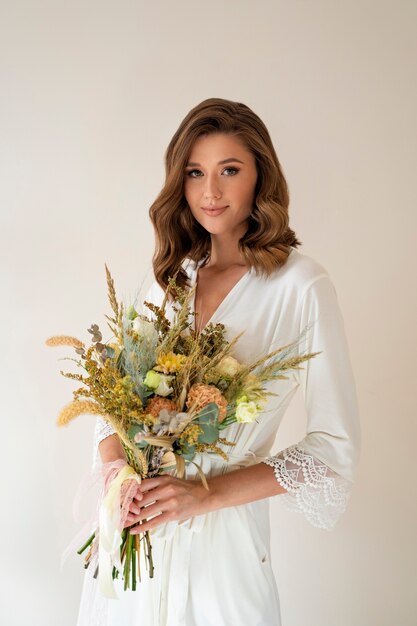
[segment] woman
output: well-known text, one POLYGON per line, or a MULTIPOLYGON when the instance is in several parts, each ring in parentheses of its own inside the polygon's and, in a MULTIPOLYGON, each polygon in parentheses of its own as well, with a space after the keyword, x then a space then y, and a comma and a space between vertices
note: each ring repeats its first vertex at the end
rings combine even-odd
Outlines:
MULTIPOLYGON (((202 453, 197 460, 208 478, 210 490, 206 491, 190 463, 184 480, 168 474, 143 481, 131 506, 127 524, 146 519, 141 530, 151 529, 156 578, 150 580, 145 572, 136 592, 118 592, 119 600, 106 600, 98 594, 95 581, 86 575, 78 624, 164 626, 279 626, 281 622, 279 598, 270 561, 269 497, 277 496, 293 509, 303 513, 312 525, 331 529, 346 506, 359 456, 360 430, 355 386, 336 291, 324 267, 296 249, 301 243, 289 226, 287 185, 267 129, 261 120, 244 104, 212 97, 193 108, 181 123, 166 152, 166 184, 150 210, 157 245, 153 260, 155 280, 145 299, 161 304, 169 276, 178 272, 177 283, 184 287, 197 285, 193 304, 195 330, 199 332, 210 322, 223 322, 229 340, 245 329, 235 348, 236 359, 248 362, 296 339, 307 323, 313 325, 299 351, 322 352, 288 377, 269 385, 275 394, 255 424, 231 424, 226 437, 237 445, 225 447, 229 460, 202 453), (284 450, 271 452, 277 429, 299 385, 303 392, 308 420, 305 438, 284 450)), ((125 457, 113 430, 98 418, 95 438, 102 463, 125 457)), ((168 318, 173 316, 172 303, 168 303, 168 318)))

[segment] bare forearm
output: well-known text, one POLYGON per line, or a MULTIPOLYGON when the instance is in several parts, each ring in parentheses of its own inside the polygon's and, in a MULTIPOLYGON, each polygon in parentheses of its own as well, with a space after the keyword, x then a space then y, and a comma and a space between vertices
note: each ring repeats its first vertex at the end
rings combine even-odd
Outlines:
POLYGON ((101 441, 98 446, 102 462, 104 463, 112 461, 119 459, 126 459, 124 451, 119 438, 117 434, 112 434, 101 441))
POLYGON ((249 502, 280 494, 286 492, 285 488, 280 485, 275 477, 273 468, 264 463, 258 463, 249 467, 240 469, 221 475, 214 476, 207 481, 211 491, 206 492, 207 496, 205 504, 205 509, 209 511, 227 507, 245 504, 249 502))
MULTIPOLYGON (((276 480, 273 468, 263 463, 258 463, 249 467, 235 470, 225 474, 213 476, 207 480, 209 488, 208 492, 199 479, 187 480, 174 479, 174 482, 183 483, 181 489, 193 496, 195 510, 192 514, 202 514, 218 509, 240 505, 287 492, 276 480)), ((103 463, 126 458, 123 448, 117 435, 113 434, 100 442, 99 447, 100 455, 103 463)), ((142 482, 142 491, 149 491, 148 499, 143 501, 142 506, 154 501, 158 485, 169 477, 165 476, 146 479, 142 482)))

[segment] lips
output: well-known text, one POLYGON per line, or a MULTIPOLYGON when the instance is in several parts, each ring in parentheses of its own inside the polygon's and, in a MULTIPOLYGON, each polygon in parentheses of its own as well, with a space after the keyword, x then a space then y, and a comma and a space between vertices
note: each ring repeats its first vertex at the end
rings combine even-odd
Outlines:
POLYGON ((225 209, 226 211, 227 206, 223 206, 225 207, 201 207, 204 212, 208 215, 214 216, 223 213, 225 209))

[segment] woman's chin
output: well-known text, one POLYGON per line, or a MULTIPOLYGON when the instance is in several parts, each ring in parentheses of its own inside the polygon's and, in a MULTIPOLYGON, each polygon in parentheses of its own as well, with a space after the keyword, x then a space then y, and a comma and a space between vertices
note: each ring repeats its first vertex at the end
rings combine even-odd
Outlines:
POLYGON ((210 235, 215 236, 221 236, 230 235, 231 231, 230 227, 222 226, 220 225, 202 224, 203 227, 210 235))

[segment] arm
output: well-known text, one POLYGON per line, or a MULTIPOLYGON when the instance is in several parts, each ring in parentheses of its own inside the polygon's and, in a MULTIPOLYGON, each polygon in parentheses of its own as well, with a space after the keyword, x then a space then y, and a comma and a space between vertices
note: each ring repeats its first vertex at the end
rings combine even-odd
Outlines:
MULTIPOLYGON (((208 479, 209 491, 207 491, 199 479, 193 480, 181 480, 168 475, 163 475, 142 481, 140 492, 145 496, 141 498, 139 493, 131 508, 132 514, 127 518, 127 523, 131 524, 156 513, 156 509, 171 507, 164 519, 160 516, 154 521, 141 526, 141 533, 169 519, 183 519, 191 515, 201 514, 218 509, 243 504, 282 493, 286 491, 275 479, 273 470, 262 462, 255 465, 236 470, 225 475, 215 476, 208 479), (155 501, 159 500, 153 508, 147 507, 142 516, 133 513, 140 513, 139 501, 141 508, 155 501), (171 501, 166 503, 166 497, 171 501), (172 498, 173 488, 175 494, 172 498)), ((101 430, 101 436, 105 435, 98 444, 99 453, 103 464, 121 459, 126 460, 124 452, 117 434, 107 434, 110 430, 101 430)), ((98 420, 98 430, 108 428, 104 420, 102 425, 98 420)))
POLYGON ((199 485, 206 493, 206 501, 205 512, 221 508, 229 507, 248 503, 257 500, 285 493, 286 489, 276 481, 273 470, 262 462, 257 464, 230 472, 223 475, 218 475, 211 478, 208 481, 210 492, 206 490, 199 480, 199 485))
POLYGON ((122 446, 119 439, 118 435, 115 433, 110 435, 102 439, 98 445, 98 449, 100 454, 101 459, 103 464, 120 459, 127 460, 122 446))
POLYGON ((207 480, 209 492, 199 479, 179 479, 169 475, 162 475, 142 481, 139 490, 143 496, 139 501, 137 497, 131 507, 131 513, 126 521, 130 524, 146 519, 147 521, 131 531, 134 534, 152 529, 163 523, 173 520, 184 520, 191 516, 204 514, 219 509, 245 504, 250 502, 286 492, 284 488, 276 481, 273 470, 262 462, 257 464, 212 477, 207 480))
POLYGON ((303 364, 301 370, 295 370, 295 376, 302 390, 307 414, 307 434, 301 441, 272 456, 267 457, 263 462, 273 467, 277 481, 289 491, 280 501, 290 509, 303 513, 308 521, 316 527, 331 529, 345 510, 352 489, 354 473, 358 462, 361 443, 358 406, 355 385, 344 328, 344 324, 335 289, 328 275, 323 273, 307 289, 302 299, 300 323, 300 330, 308 324, 313 324, 306 336, 305 350, 309 352, 322 351, 319 355, 303 364))
POLYGON ((105 419, 98 415, 96 418, 94 434, 93 455, 93 468, 96 468, 105 463, 111 461, 118 459, 125 459, 124 452, 117 435, 113 428, 105 419))

